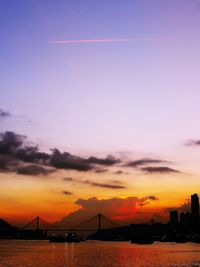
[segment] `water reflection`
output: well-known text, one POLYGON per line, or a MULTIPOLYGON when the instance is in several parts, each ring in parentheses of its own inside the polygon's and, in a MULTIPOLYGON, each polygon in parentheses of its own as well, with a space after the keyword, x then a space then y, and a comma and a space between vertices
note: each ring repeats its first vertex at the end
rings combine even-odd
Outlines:
POLYGON ((200 266, 200 245, 191 243, 182 244, 168 243, 156 243, 152 245, 141 245, 131 244, 127 242, 86 242, 75 244, 54 244, 47 241, 12 241, 2 240, 0 243, 0 267, 6 266, 15 267, 45 267, 49 266, 64 267, 146 267, 153 267, 200 266))
POLYGON ((70 267, 74 266, 74 246, 76 246, 76 244, 65 244, 65 260, 66 264, 65 267, 70 267))

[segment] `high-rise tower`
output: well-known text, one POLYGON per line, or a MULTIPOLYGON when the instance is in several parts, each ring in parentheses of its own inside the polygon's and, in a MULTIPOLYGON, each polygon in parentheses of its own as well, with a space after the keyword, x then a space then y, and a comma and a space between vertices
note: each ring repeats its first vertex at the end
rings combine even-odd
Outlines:
POLYGON ((177 228, 178 226, 178 211, 176 210, 172 210, 174 211, 170 211, 170 224, 172 228, 177 228))
POLYGON ((197 194, 193 194, 192 196, 191 194, 191 222, 193 230, 197 230, 199 226, 199 198, 197 194))

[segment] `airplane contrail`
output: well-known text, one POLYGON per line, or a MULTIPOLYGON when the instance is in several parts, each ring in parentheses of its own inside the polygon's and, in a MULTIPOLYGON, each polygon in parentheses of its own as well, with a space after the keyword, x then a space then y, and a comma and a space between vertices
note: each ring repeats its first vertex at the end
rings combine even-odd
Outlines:
POLYGON ((119 42, 168 42, 172 40, 173 39, 169 39, 153 38, 119 38, 117 39, 89 39, 71 40, 60 40, 50 41, 47 43, 51 45, 61 44, 65 44, 82 43, 102 43, 119 42))

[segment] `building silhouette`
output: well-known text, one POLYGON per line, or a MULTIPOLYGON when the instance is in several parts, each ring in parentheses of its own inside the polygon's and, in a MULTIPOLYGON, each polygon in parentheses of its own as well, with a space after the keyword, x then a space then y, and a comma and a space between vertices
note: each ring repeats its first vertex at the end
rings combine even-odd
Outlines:
POLYGON ((198 230, 199 226, 199 198, 197 194, 193 194, 192 196, 191 194, 191 224, 192 228, 194 231, 198 230))
MULTIPOLYGON (((200 243, 200 226, 199 203, 199 198, 196 193, 191 196, 191 211, 183 211, 179 214, 178 210, 170 210, 170 220, 166 223, 155 222, 152 220, 145 223, 133 224, 122 226, 101 214, 98 214, 91 218, 75 226, 73 233, 77 232, 81 236, 82 240, 90 239, 109 241, 126 241, 130 240, 134 243, 145 244, 149 244, 155 241, 166 242, 175 242, 179 243, 192 242, 200 243), (91 223, 95 223, 95 227, 91 227, 91 223), (81 233, 84 232, 84 235, 81 233)), ((19 228, 10 225, 4 220, 0 219, 0 239, 36 239, 46 239, 51 237, 52 231, 58 233, 58 235, 62 235, 62 233, 71 232, 73 229, 64 229, 51 224, 37 216, 23 227, 19 228)))
POLYGON ((182 232, 189 232, 189 231, 191 227, 191 215, 189 211, 185 212, 181 212, 180 215, 180 228, 182 232))
POLYGON ((172 210, 174 211, 170 211, 170 224, 171 228, 173 228, 174 229, 178 227, 178 211, 176 210, 172 210))

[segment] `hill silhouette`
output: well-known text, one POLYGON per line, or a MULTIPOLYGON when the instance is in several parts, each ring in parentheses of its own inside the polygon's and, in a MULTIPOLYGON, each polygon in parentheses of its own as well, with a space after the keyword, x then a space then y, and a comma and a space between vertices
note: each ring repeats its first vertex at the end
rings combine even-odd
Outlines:
POLYGON ((0 218, 0 229, 5 229, 14 228, 14 227, 4 220, 0 218))

